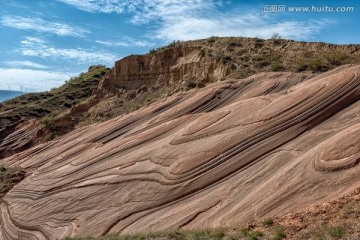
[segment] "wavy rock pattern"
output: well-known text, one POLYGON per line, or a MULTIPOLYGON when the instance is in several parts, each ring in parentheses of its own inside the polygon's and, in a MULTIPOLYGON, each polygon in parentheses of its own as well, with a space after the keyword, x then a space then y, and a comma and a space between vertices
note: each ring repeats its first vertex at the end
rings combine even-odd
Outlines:
POLYGON ((0 159, 9 156, 13 155, 15 153, 20 152, 34 145, 34 139, 37 135, 40 129, 38 121, 34 120, 22 121, 22 120, 14 124, 6 127, 0 130, 0 159))
POLYGON ((276 73, 259 74, 243 80, 221 82, 187 94, 179 94, 125 116, 79 129, 55 141, 44 144, 5 159, 6 165, 19 165, 28 170, 29 175, 6 195, 1 206, 1 239, 51 239, 72 236, 102 235, 109 233, 130 233, 180 228, 205 228, 232 225, 255 218, 264 217, 291 211, 303 210, 311 205, 326 202, 358 187, 360 180, 359 170, 360 152, 360 66, 345 66, 316 77, 304 74, 276 73))

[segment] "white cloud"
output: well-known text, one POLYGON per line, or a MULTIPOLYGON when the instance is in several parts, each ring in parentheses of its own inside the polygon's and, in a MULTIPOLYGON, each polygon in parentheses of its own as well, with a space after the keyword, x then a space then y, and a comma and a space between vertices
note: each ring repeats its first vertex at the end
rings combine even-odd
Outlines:
POLYGON ((42 33, 48 33, 57 35, 62 36, 67 36, 82 37, 85 33, 89 33, 89 31, 85 29, 76 26, 72 26, 65 23, 59 22, 53 22, 47 21, 37 17, 33 18, 24 17, 18 16, 3 16, 1 20, 1 24, 5 26, 14 28, 27 30, 31 30, 42 33))
POLYGON ((122 39, 117 41, 115 40, 96 40, 95 42, 102 45, 109 47, 147 47, 155 45, 145 40, 138 40, 133 38, 127 37, 126 37, 122 39))
POLYGON ((10 2, 11 1, 7 1, 5 4, 10 7, 15 8, 21 8, 23 9, 28 8, 30 7, 17 3, 16 3, 12 1, 10 2))
POLYGON ((120 57, 110 53, 106 52, 97 50, 89 49, 78 48, 74 49, 70 48, 57 48, 47 43, 44 39, 32 37, 26 37, 25 40, 21 41, 21 47, 20 52, 25 56, 37 57, 58 59, 76 61, 77 64, 101 64, 112 65, 120 57))
POLYGON ((126 10, 132 11, 136 8, 138 7, 141 2, 142 1, 134 0, 57 0, 59 1, 75 7, 81 10, 89 12, 113 13, 121 13, 125 11, 126 10))
POLYGON ((66 73, 51 71, 40 70, 26 69, 20 69, 10 68, 8 69, 0 68, 0 89, 8 89, 10 85, 12 90, 21 90, 22 85, 24 91, 27 88, 28 92, 37 91, 44 91, 49 90, 52 88, 57 87, 63 84, 66 79, 67 81, 70 77, 76 75, 73 73, 66 73))
POLYGON ((142 0, 141 3, 134 13, 134 16, 132 20, 133 23, 146 23, 150 21, 158 20, 163 21, 169 21, 182 20, 182 18, 188 18, 186 17, 196 16, 200 14, 208 14, 208 18, 211 18, 213 13, 220 4, 221 6, 221 1, 207 0, 142 0))
POLYGON ((122 41, 110 41, 96 40, 95 42, 102 45, 109 47, 129 47, 129 43, 122 41))
MULTIPOLYGON (((256 11, 246 11, 246 9, 226 9, 226 1, 216 0, 136 0, 132 1, 124 0, 58 0, 88 12, 119 13, 128 13, 132 14, 131 22, 135 24, 147 24, 151 22, 152 29, 148 36, 152 38, 160 39, 165 41, 198 39, 213 36, 234 36, 257 37, 270 38, 274 33, 278 33, 284 38, 288 38, 301 40, 306 39, 311 39, 313 35, 318 33, 324 28, 333 22, 323 19, 315 21, 311 20, 298 21, 281 19, 281 15, 277 14, 270 15, 262 13, 260 8, 256 11), (221 11, 219 9, 224 6, 221 11)), ((107 41, 102 41, 102 44, 110 46, 114 43, 107 41)), ((118 43, 119 46, 127 45, 123 43, 118 43)))
POLYGON ((165 19, 161 25, 160 28, 155 31, 155 37, 161 39, 169 41, 176 40, 187 40, 205 38, 212 36, 232 36, 253 37, 270 38, 274 33, 278 33, 284 38, 297 39, 299 40, 311 38, 311 36, 319 32, 325 27, 333 22, 326 20, 310 21, 306 22, 292 21, 285 21, 281 22, 269 19, 265 19, 263 16, 254 14, 244 14, 241 16, 220 15, 211 19, 200 16, 179 17, 178 19, 165 19))
POLYGON ((25 67, 41 69, 45 69, 50 68, 41 64, 29 61, 4 61, 3 64, 4 64, 11 67, 18 68, 25 67))
POLYGON ((307 39, 319 32, 325 27, 334 22, 324 19, 313 21, 314 20, 302 21, 279 20, 275 14, 271 15, 267 15, 260 12, 231 9, 220 13, 218 9, 221 2, 210 0, 197 0, 193 1, 185 0, 178 0, 174 1, 166 0, 144 0, 143 8, 138 10, 134 15, 132 22, 138 24, 146 23, 153 21, 158 23, 153 35, 156 38, 167 41, 178 40, 187 40, 205 38, 212 36, 232 36, 255 37, 269 38, 275 33, 279 33, 283 38, 300 39, 307 39))

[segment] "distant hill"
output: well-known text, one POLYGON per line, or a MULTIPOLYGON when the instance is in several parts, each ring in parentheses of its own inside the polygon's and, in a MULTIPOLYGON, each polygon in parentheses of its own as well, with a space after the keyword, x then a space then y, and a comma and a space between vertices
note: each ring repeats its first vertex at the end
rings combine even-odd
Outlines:
POLYGON ((0 102, 2 102, 9 99, 14 98, 23 94, 23 92, 17 91, 1 90, 0 91, 0 102))

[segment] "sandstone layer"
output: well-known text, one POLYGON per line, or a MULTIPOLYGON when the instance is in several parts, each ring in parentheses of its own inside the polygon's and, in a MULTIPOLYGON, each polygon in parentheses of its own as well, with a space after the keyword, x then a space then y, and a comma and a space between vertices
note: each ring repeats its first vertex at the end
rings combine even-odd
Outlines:
POLYGON ((155 84, 174 84, 189 81, 196 81, 206 83, 222 80, 229 76, 236 78, 243 78, 259 72, 268 71, 296 71, 300 72, 308 70, 315 72, 323 72, 347 63, 359 63, 360 49, 360 44, 346 45, 340 45, 321 43, 296 42, 292 40, 276 39, 265 40, 256 38, 241 38, 235 37, 221 38, 213 37, 208 39, 173 43, 162 48, 151 50, 148 54, 140 55, 131 55, 117 61, 114 67, 100 85, 100 91, 119 88, 128 89, 136 89, 144 85, 151 86, 155 84))
POLYGON ((356 189, 360 183, 360 66, 347 65, 314 77, 308 74, 280 73, 262 73, 239 81, 231 80, 212 84, 199 90, 178 94, 129 114, 101 123, 80 128, 56 140, 40 145, 2 160, 9 166, 19 166, 27 170, 28 176, 8 193, 1 204, 0 239, 55 239, 67 236, 97 236, 112 233, 131 233, 183 228, 188 229, 233 226, 252 219, 305 210, 312 205, 328 202, 356 189))
POLYGON ((178 46, 165 49, 151 54, 141 55, 130 55, 116 62, 115 61, 115 66, 105 79, 103 79, 100 87, 101 89, 108 88, 109 86, 128 89, 136 89, 144 85, 149 85, 180 82, 195 79, 199 81, 208 82, 216 81, 226 77, 231 71, 231 64, 215 58, 213 57, 206 56, 204 50, 202 50, 198 47, 188 47, 180 45, 178 46))

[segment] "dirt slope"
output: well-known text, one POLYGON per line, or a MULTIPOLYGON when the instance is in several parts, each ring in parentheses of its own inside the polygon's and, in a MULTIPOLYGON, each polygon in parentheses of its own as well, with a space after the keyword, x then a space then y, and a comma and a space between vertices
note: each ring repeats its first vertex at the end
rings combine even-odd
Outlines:
POLYGON ((3 239, 15 239, 21 237, 28 239, 51 239, 69 236, 96 236, 112 233, 131 233, 181 228, 186 229, 208 228, 234 225, 257 218, 304 210, 315 204, 325 203, 354 190, 359 186, 360 132, 360 66, 347 65, 314 77, 304 73, 273 73, 259 74, 240 81, 226 81, 213 84, 201 89, 175 95, 163 101, 156 102, 133 113, 104 122, 80 128, 58 139, 38 146, 3 160, 7 166, 12 167, 17 165, 27 170, 28 176, 7 194, 1 206, 1 235, 3 239))

